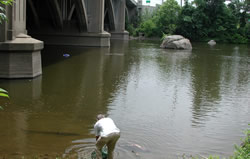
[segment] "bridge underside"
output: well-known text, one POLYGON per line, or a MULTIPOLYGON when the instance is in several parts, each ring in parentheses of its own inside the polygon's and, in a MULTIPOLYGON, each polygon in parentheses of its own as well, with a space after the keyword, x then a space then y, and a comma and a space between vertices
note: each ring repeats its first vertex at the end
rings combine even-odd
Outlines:
POLYGON ((27 0, 27 29, 29 34, 36 38, 45 42, 45 44, 73 45, 88 46, 110 46, 110 38, 128 40, 129 37, 128 32, 125 31, 125 20, 126 0, 57 0, 27 0))
POLYGON ((129 2, 132 0, 42 0, 18 0, 11 6, 2 6, 5 8, 8 21, 0 25, 0 78, 31 78, 42 74, 40 51, 44 48, 43 41, 45 44, 62 45, 69 45, 103 47, 110 47, 110 38, 127 40, 129 36, 125 29, 125 16, 126 4, 134 4, 129 2), (27 33, 33 37, 27 36, 27 33))
POLYGON ((110 46, 110 34, 103 30, 103 22, 99 19, 103 19, 104 5, 103 1, 97 0, 43 0, 45 1, 37 0, 27 0, 27 29, 29 34, 36 38, 45 42, 45 44, 62 45, 72 45, 87 46, 106 47, 110 46))

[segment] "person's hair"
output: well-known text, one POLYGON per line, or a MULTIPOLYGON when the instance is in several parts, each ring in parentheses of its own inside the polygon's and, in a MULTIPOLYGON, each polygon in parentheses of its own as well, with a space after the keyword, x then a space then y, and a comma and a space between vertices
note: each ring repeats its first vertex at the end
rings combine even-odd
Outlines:
POLYGON ((103 119, 101 118, 105 118, 105 115, 103 114, 98 114, 96 118, 98 120, 103 119))

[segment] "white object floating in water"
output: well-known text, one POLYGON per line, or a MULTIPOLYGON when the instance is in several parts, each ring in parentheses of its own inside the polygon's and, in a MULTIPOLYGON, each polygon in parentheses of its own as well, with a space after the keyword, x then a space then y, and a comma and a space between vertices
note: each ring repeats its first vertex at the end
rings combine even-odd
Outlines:
POLYGON ((212 46, 212 45, 216 45, 216 42, 213 40, 211 40, 207 43, 212 46))
POLYGON ((70 57, 70 54, 63 54, 63 56, 67 58, 68 57, 70 57))

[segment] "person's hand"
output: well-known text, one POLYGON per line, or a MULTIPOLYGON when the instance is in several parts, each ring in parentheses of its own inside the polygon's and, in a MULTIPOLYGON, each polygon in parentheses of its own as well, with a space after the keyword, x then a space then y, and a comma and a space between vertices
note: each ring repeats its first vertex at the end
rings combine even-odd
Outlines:
POLYGON ((96 136, 96 142, 98 140, 100 136, 96 136))

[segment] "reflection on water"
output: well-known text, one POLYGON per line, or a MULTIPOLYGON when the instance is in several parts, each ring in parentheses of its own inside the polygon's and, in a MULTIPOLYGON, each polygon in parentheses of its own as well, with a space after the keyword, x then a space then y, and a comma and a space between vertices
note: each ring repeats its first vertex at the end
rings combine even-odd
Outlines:
POLYGON ((143 41, 114 41, 111 48, 92 48, 58 47, 54 46, 46 47, 42 54, 43 66, 43 75, 35 79, 9 80, 0 80, 0 86, 8 90, 11 100, 0 99, 0 103, 3 103, 4 110, 0 112, 0 157, 11 158, 18 156, 40 156, 51 157, 62 156, 72 158, 89 158, 95 147, 95 142, 93 130, 96 114, 103 113, 110 115, 121 130, 122 134, 115 151, 115 157, 119 159, 136 158, 175 158, 183 155, 204 156, 212 155, 227 156, 232 155, 234 144, 239 144, 244 130, 249 122, 250 76, 249 72, 250 50, 246 45, 216 45, 212 47, 206 44, 193 44, 193 51, 185 51, 165 50, 159 48, 159 43, 143 41))
POLYGON ((64 158, 73 158, 90 159, 91 157, 91 155, 95 148, 95 140, 93 139, 85 139, 81 140, 78 140, 72 141, 72 145, 70 147, 66 148, 65 153, 63 155, 64 158))

